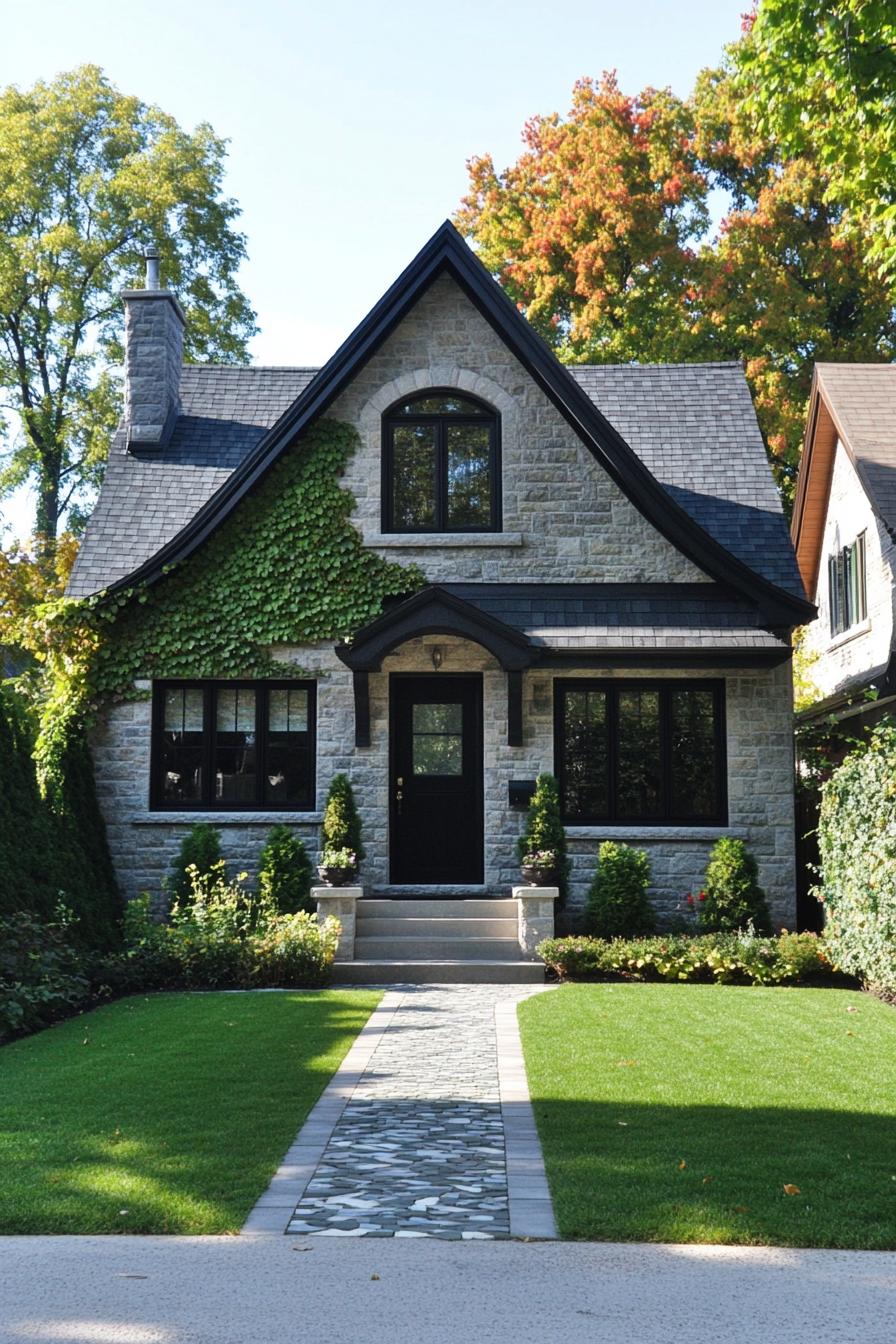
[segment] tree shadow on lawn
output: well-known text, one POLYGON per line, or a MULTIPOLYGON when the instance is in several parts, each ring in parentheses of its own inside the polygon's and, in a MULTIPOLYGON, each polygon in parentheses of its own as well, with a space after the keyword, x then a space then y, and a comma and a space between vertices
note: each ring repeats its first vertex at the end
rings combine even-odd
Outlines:
POLYGON ((563 1101, 532 1098, 560 1233, 567 1238, 883 1249, 896 1249, 896 1116, 830 1110, 563 1101))

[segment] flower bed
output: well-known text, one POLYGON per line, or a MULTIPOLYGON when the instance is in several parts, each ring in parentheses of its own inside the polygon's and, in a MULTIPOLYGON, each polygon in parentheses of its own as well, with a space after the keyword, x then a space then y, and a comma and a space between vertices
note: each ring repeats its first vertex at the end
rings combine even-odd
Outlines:
POLYGON ((777 937, 761 937, 748 933, 720 933, 695 936, 671 935, 637 939, 606 940, 583 936, 544 940, 536 950, 560 980, 593 980, 619 977, 649 981, 767 985, 817 983, 839 977, 823 940, 813 933, 783 933, 777 937))

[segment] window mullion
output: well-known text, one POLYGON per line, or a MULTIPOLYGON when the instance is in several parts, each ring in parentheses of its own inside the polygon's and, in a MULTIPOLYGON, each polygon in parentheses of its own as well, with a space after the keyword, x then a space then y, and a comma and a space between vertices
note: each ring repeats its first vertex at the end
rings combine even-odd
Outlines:
POLYGON ((617 819, 617 798, 618 788, 617 771, 618 749, 618 695, 616 686, 607 686, 607 708, 608 784, 609 820, 615 823, 617 819))

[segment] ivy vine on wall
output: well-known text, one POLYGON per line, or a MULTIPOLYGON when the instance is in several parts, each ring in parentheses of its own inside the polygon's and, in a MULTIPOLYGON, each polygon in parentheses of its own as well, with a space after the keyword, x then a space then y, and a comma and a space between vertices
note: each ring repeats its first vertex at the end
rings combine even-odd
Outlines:
POLYGON ((64 790, 63 764, 74 740, 82 738, 96 708, 110 697, 135 698, 134 680, 142 678, 228 678, 302 675, 301 669, 271 658, 271 645, 307 645, 346 638, 379 614, 384 597, 414 593, 425 581, 418 568, 384 560, 366 548, 351 521, 354 499, 339 480, 359 441, 353 427, 325 418, 306 431, 198 551, 152 585, 76 601, 63 599, 45 609, 39 639, 48 664, 50 688, 36 755, 45 790, 64 790))

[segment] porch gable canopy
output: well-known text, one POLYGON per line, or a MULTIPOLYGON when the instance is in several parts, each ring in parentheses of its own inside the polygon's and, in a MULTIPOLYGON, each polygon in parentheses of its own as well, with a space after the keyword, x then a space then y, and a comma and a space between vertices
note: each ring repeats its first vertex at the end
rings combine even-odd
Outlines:
POLYGON ((350 643, 340 643, 335 650, 341 661, 353 671, 355 707, 355 742, 358 747, 370 746, 369 673, 380 669, 383 659, 403 642, 429 634, 449 635, 475 642, 492 654, 507 674, 508 704, 508 746, 522 746, 522 671, 531 665, 536 655, 535 650, 525 634, 436 585, 427 588, 402 602, 360 630, 350 643))

